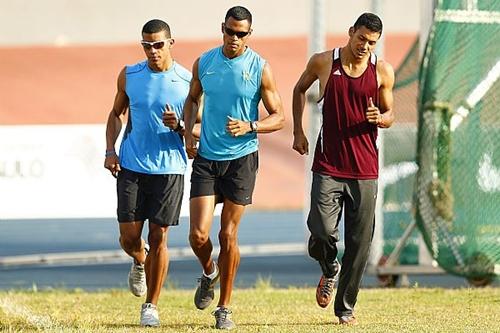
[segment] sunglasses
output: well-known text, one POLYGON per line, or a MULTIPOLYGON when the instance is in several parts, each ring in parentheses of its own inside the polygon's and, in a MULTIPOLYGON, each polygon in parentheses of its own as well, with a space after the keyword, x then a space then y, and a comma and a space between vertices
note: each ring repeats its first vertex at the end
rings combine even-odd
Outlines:
POLYGON ((246 36, 251 32, 249 31, 235 31, 229 28, 224 26, 224 31, 227 35, 232 36, 236 35, 239 39, 240 39, 246 36))
POLYGON ((171 39, 165 39, 167 40, 163 40, 152 42, 145 41, 143 40, 141 41, 141 45, 146 49, 148 50, 152 48, 156 49, 160 49, 164 47, 166 42, 167 42, 171 39))

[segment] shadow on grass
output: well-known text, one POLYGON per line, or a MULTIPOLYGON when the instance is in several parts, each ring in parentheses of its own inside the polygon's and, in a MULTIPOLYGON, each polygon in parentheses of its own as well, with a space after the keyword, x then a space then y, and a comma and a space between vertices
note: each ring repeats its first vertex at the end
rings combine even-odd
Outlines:
MULTIPOLYGON (((163 328, 168 329, 166 328, 175 329, 209 329, 213 328, 213 326, 195 323, 170 324, 166 323, 161 323, 159 329, 163 328)), ((108 324, 104 324, 100 325, 101 327, 113 329, 114 328, 145 328, 137 324, 126 324, 110 323, 106 323, 108 324)))
MULTIPOLYGON (((302 322, 292 323, 294 322, 282 323, 271 323, 263 324, 265 323, 248 322, 236 323, 237 328, 240 327, 281 327, 279 326, 293 327, 308 326, 313 325, 317 328, 323 327, 339 326, 335 321, 324 321, 322 322, 306 323, 302 322)), ((205 324, 193 323, 186 323, 174 324, 162 323, 159 328, 170 329, 190 329, 194 330, 207 329, 214 329, 214 325, 210 323, 205 324)), ((113 329, 122 328, 143 328, 138 324, 127 324, 109 323, 100 325, 101 327, 113 329)))
POLYGON ((332 320, 333 321, 329 321, 317 322, 317 321, 309 323, 302 322, 298 322, 276 323, 266 323, 268 324, 260 323, 244 322, 240 323, 236 323, 237 327, 249 327, 256 326, 269 327, 273 327, 284 326, 289 327, 298 326, 296 327, 305 326, 309 326, 313 325, 316 327, 328 326, 328 327, 333 325, 338 326, 338 323, 332 320))

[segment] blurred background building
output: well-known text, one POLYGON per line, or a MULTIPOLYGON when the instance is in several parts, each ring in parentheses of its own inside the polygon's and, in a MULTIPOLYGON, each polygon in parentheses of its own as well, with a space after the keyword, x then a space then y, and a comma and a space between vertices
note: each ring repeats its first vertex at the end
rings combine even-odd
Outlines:
MULTIPOLYGON (((116 78, 122 66, 140 61, 144 56, 139 43, 141 26, 151 18, 160 18, 169 23, 176 42, 173 52, 176 60, 189 69, 201 53, 221 43, 221 23, 228 8, 237 4, 247 6, 254 15, 253 32, 250 45, 265 57, 272 66, 284 104, 287 118, 285 129, 275 134, 261 137, 261 166, 252 209, 301 209, 304 205, 305 159, 291 150, 292 142, 291 92, 308 59, 308 37, 311 31, 313 2, 308 0, 284 1, 225 1, 210 2, 186 0, 163 1, 157 0, 140 3, 136 1, 58 0, 32 0, 8 1, 0 1, 0 69, 0 125, 4 126, 1 131, 0 183, 10 191, 0 194, 0 218, 45 217, 114 217, 114 182, 103 167, 104 125, 116 91, 116 78), (21 203, 27 201, 32 203, 31 212, 25 212, 21 203), (54 199, 50 202, 38 200, 42 197, 54 199)), ((385 1, 382 14, 385 41, 384 58, 397 68, 416 39, 420 25, 420 1, 403 0, 399 1, 385 1)), ((323 18, 327 48, 345 45, 348 29, 362 12, 370 11, 373 1, 366 0, 347 3, 339 0, 324 1, 323 18)), ((416 120, 397 111, 399 119, 416 120)), ((315 135, 309 139, 312 146, 315 142, 315 135)))

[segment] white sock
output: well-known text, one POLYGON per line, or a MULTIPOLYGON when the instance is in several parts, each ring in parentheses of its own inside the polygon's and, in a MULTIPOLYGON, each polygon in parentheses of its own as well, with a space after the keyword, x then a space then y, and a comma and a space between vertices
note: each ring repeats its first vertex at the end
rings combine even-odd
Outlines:
POLYGON ((213 263, 214 270, 211 274, 207 275, 204 271, 203 274, 204 276, 210 278, 208 279, 213 279, 217 276, 218 272, 218 268, 216 264, 215 263, 214 261, 213 263))

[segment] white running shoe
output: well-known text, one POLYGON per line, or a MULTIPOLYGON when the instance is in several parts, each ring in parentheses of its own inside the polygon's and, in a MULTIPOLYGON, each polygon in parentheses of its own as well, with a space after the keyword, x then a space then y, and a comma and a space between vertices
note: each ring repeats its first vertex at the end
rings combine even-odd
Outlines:
MULTIPOLYGON (((144 264, 137 264, 133 261, 128 277, 128 282, 129 288, 133 295, 139 297, 145 295, 147 291, 146 278, 144 264)), ((145 250, 147 255, 149 251, 149 245, 145 243, 145 250)))
POLYGON ((155 305, 151 303, 143 303, 141 309, 141 317, 140 324, 141 326, 158 327, 160 324, 158 313, 156 305, 155 305))

